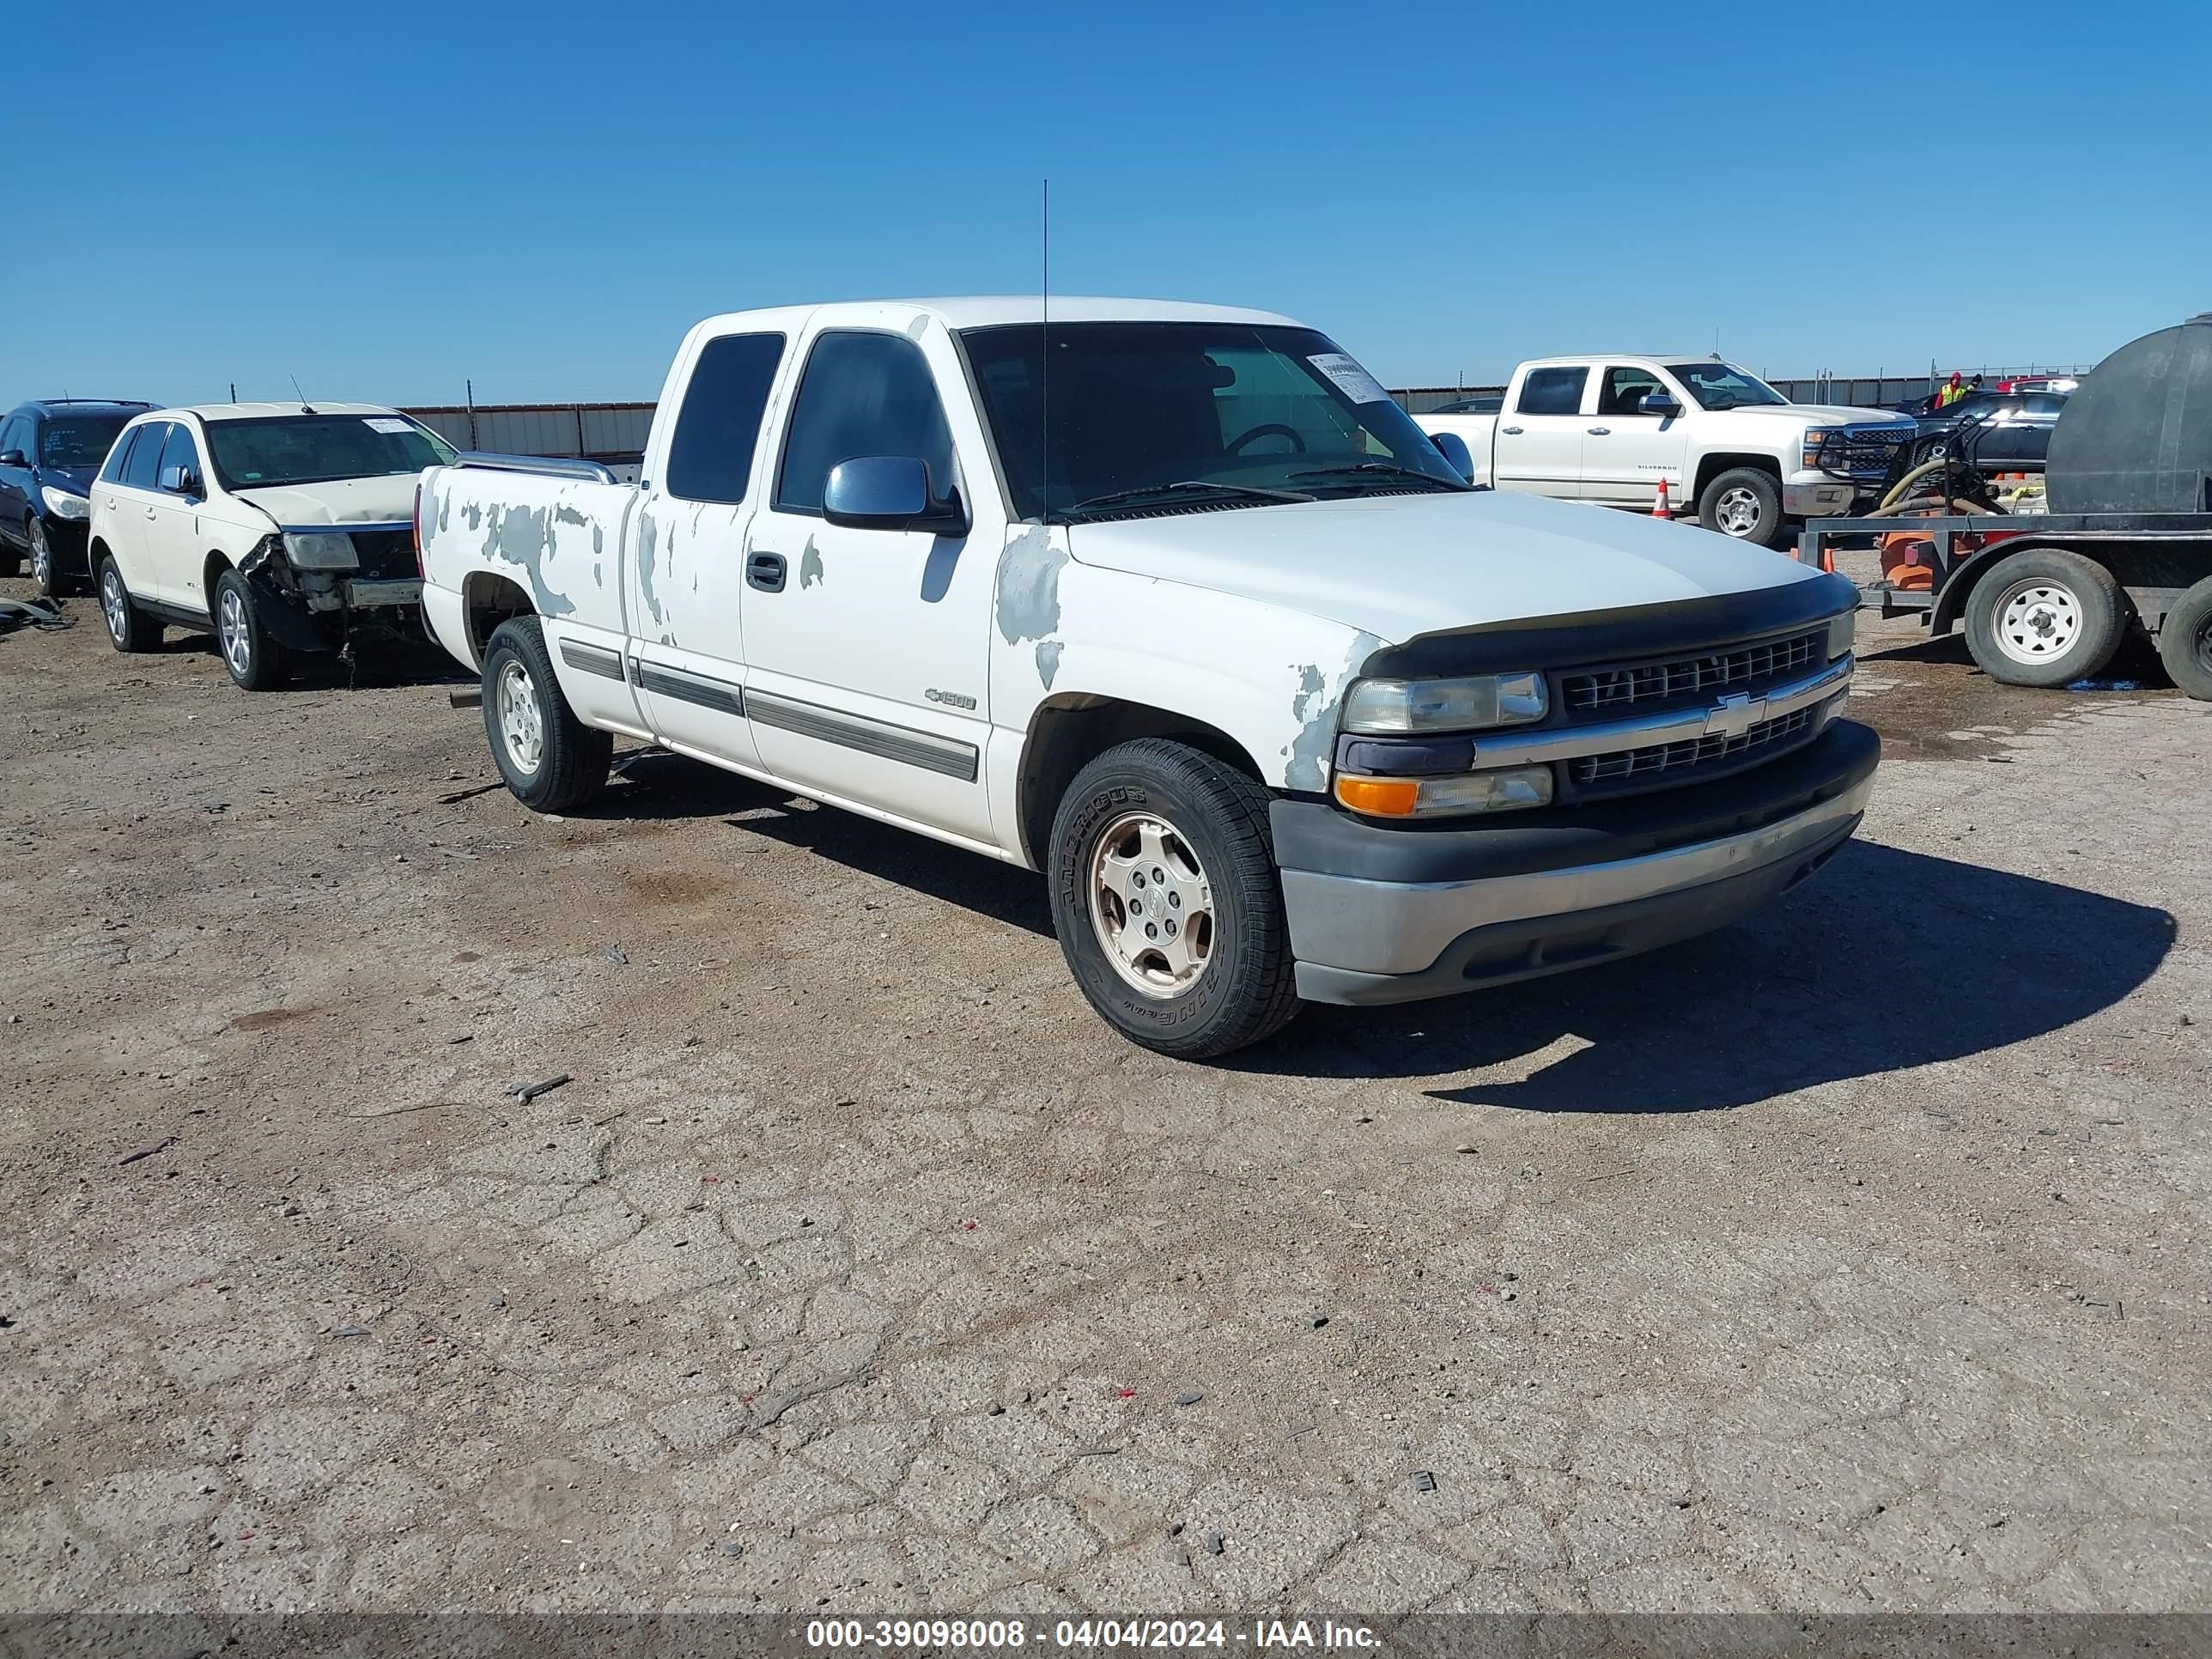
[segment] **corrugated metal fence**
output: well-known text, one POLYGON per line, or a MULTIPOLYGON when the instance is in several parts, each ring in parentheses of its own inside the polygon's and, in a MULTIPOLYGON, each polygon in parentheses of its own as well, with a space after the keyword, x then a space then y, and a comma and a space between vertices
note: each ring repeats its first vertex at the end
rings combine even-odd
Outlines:
POLYGON ((404 410, 460 448, 508 454, 591 459, 615 465, 641 462, 654 404, 641 403, 415 407, 404 410))

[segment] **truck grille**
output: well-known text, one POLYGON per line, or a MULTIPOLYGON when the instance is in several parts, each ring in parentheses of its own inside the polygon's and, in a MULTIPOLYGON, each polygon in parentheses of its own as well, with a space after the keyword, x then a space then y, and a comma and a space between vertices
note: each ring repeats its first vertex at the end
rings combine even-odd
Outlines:
POLYGON ((1739 736, 1713 735, 1571 759, 1567 763, 1572 782, 1582 787, 1646 779, 1662 773, 1677 773, 1723 762, 1738 761, 1807 732, 1820 711, 1816 706, 1753 725, 1739 736))
POLYGON ((1826 635, 1818 631, 1695 656, 1628 664, 1565 674, 1561 680, 1561 705, 1572 714, 1600 714, 1720 691, 1750 689, 1768 679, 1811 667, 1820 661, 1826 635))
POLYGON ((1899 449, 1917 434, 1917 428, 1897 426, 1847 427, 1832 431, 1815 456, 1817 469, 1832 476, 1875 483, 1887 477, 1899 449))

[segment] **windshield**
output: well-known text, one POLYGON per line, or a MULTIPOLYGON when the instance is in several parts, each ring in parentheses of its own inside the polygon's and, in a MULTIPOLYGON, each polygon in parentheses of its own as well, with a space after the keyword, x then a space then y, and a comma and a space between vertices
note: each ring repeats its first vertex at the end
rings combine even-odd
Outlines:
POLYGON ((131 416, 127 415, 89 416, 48 417, 40 444, 40 462, 46 467, 96 469, 105 459, 119 432, 131 416))
POLYGON ((1747 371, 1719 361, 1665 365, 1667 373, 1679 380, 1705 410, 1716 411, 1740 407, 1782 405, 1788 402, 1781 394, 1747 371))
POLYGON ((233 490, 354 478, 410 474, 453 461, 456 450, 412 421, 398 416, 346 414, 205 422, 212 464, 223 486, 233 490))
POLYGON ((1174 507, 1219 507, 1384 492, 1457 490, 1468 486, 1375 380, 1323 335, 1305 329, 1232 323, 1056 323, 1050 329, 1048 469, 1043 325, 1014 325, 967 330, 962 335, 1018 518, 1069 522, 1174 507))

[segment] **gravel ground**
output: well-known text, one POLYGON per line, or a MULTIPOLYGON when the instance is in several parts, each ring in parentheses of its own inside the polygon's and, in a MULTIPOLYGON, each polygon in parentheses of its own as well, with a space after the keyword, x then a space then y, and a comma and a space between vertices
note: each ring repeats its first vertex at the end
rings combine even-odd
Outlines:
POLYGON ((538 820, 495 787, 477 714, 447 708, 441 658, 389 653, 343 684, 246 697, 198 638, 126 659, 81 600, 72 632, 0 636, 5 1071, 0 1100, 0 1607, 9 1608, 1345 1610, 1374 1618, 1411 1608, 2203 1609, 2212 1606, 2209 1066, 2212 1066, 2212 710, 2166 692, 2013 693, 1904 622, 1867 624, 1856 712, 1883 730, 1888 757, 1863 837, 1814 882, 1745 926, 1659 955, 1513 991, 1387 1012, 1312 1011, 1285 1041, 1216 1069, 1170 1063, 1111 1037, 1069 986, 1036 878, 665 757, 644 754, 591 815, 538 820), (507 1087, 571 1074, 526 1104, 507 1087))

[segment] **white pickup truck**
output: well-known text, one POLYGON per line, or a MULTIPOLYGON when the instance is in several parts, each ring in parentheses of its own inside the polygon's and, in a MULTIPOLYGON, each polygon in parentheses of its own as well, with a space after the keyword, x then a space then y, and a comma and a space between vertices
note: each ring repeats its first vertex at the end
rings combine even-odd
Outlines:
POLYGON ((672 367, 635 487, 585 464, 468 457, 424 473, 416 508, 427 623, 454 657, 480 672, 491 752, 512 793, 538 810, 574 810, 600 789, 620 733, 1047 875, 1057 933, 1078 985, 1109 1023, 1141 1043, 1187 1058, 1220 1054, 1279 1029, 1304 999, 1356 1005, 1438 995, 1604 961, 1717 927, 1798 882, 1850 837, 1867 800, 1879 745, 1868 729, 1844 720, 1857 594, 1846 580, 1700 532, 1471 488, 1359 364, 1319 332, 1263 312, 1054 296, 1048 326, 1034 299, 836 304, 715 316, 690 331, 672 367))
POLYGON ((1917 429, 1912 420, 1886 410, 1793 404, 1748 371, 1717 359, 1662 354, 1555 357, 1522 362, 1516 368, 1498 414, 1439 412, 1418 418, 1425 431, 1465 444, 1465 454, 1446 448, 1473 480, 1502 488, 1650 513, 1661 480, 1666 481, 1673 512, 1694 514, 1705 528, 1764 545, 1778 545, 1804 519, 1842 515, 1871 501, 1917 429))

